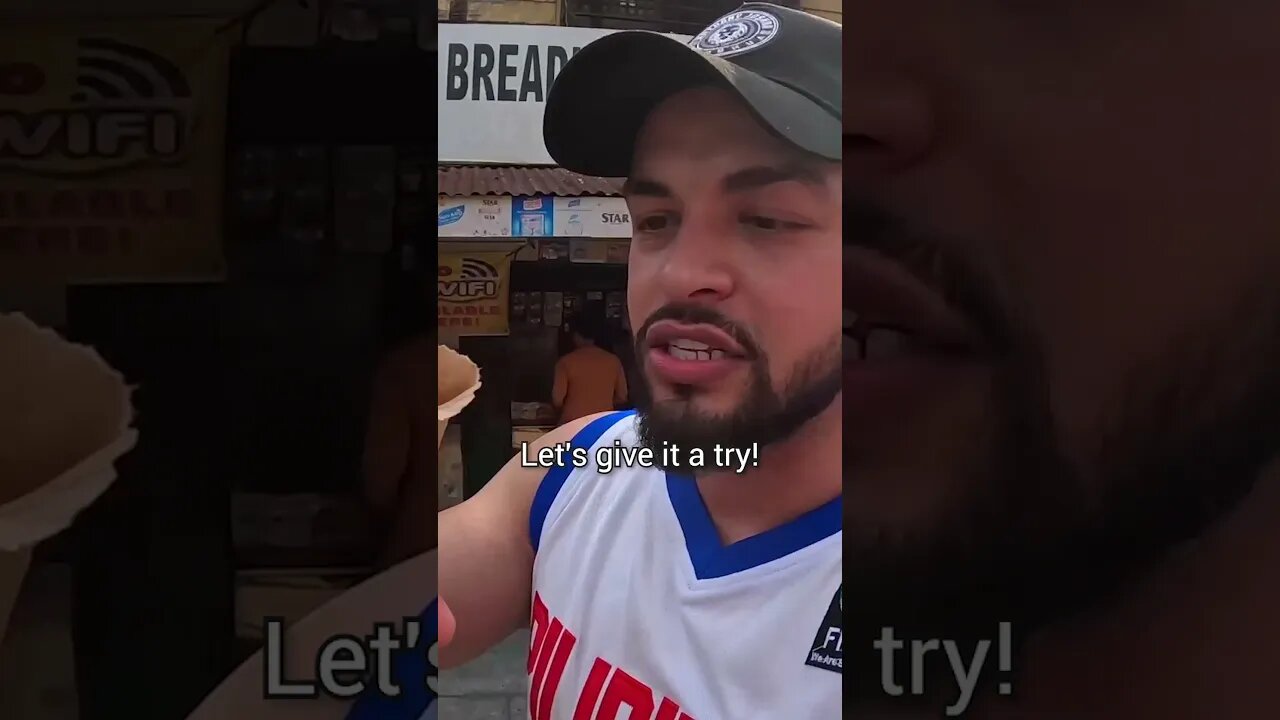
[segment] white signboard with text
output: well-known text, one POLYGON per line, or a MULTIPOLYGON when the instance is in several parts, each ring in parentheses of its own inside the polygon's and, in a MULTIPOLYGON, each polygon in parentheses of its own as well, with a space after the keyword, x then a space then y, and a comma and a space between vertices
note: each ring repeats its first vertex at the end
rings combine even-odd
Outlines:
POLYGON ((512 206, 510 197, 500 196, 484 196, 480 197, 438 197, 438 237, 510 237, 512 233, 512 206))
MULTIPOLYGON (((542 141, 542 117, 548 88, 572 55, 588 43, 615 31, 609 30, 550 26, 440 23, 436 48, 438 56, 437 100, 439 125, 438 161, 443 164, 554 165, 542 141)), ((689 38, 676 35, 684 42, 689 38)))
POLYGON ((632 228, 629 211, 624 199, 616 197, 554 197, 555 235, 563 237, 610 238, 631 238, 632 228))
POLYGON ((629 239, 632 229, 629 211, 624 199, 617 197, 543 197, 478 196, 474 197, 439 197, 437 231, 440 238, 513 237, 537 237, 629 239))

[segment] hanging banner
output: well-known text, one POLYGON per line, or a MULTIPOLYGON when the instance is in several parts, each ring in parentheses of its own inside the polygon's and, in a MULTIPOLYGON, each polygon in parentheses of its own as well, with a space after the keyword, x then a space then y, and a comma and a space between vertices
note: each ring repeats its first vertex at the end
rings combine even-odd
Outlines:
POLYGON ((450 250, 443 243, 438 250, 438 328, 443 332, 461 335, 506 335, 509 331, 509 298, 512 253, 505 251, 450 250))
POLYGON ((438 197, 437 237, 512 237, 512 206, 510 197, 502 196, 480 196, 476 197, 438 197))
POLYGON ((8 23, 0 30, 0 281, 98 282, 200 280, 221 277, 224 268, 221 248, 224 136, 230 33, 220 31, 224 22, 203 20, 129 21, 48 24, 8 23))
POLYGON ((631 238, 632 228, 629 210, 625 199, 617 197, 588 197, 554 197, 555 235, 566 237, 611 238, 631 238))
POLYGON ((437 233, 440 238, 487 237, 562 237, 624 239, 631 238, 632 225, 626 201, 621 197, 475 196, 471 197, 438 197, 437 233))
POLYGON ((554 198, 545 196, 520 196, 511 198, 513 217, 512 223, 513 235, 520 237, 551 237, 555 236, 554 198))

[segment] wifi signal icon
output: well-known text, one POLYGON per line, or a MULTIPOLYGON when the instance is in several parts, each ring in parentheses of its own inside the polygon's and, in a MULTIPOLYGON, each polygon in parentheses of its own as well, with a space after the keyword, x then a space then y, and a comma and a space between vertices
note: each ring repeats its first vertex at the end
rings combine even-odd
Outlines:
POLYGON ((76 102, 135 100, 183 99, 191 97, 190 85, 181 70, 169 60, 152 51, 108 38, 83 38, 78 41, 77 88, 71 99, 76 102))
POLYGON ((494 266, 486 262, 473 258, 463 258, 461 266, 461 278, 467 280, 497 278, 500 275, 494 266))

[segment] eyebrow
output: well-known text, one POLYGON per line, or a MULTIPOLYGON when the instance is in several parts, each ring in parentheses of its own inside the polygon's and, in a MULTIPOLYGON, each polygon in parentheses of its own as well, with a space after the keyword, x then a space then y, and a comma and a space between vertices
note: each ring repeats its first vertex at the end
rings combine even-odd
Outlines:
POLYGON ((670 198, 673 194, 666 185, 653 180, 633 176, 625 180, 621 190, 623 197, 631 197, 640 196, 662 198, 670 198))
MULTIPOLYGON (((756 166, 743 169, 730 174, 721 181, 722 188, 728 193, 739 193, 755 190, 772 185, 787 182, 797 182, 813 188, 826 188, 826 179, 818 169, 808 163, 790 163, 785 165, 771 166, 756 166)), ((662 183, 648 178, 633 176, 624 181, 622 192, 625 197, 639 196, 668 198, 674 195, 670 188, 662 183)))

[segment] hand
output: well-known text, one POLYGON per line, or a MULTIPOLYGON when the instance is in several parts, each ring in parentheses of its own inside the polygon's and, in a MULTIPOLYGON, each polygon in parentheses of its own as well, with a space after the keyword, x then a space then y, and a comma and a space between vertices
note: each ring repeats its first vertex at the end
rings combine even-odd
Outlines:
POLYGON ((438 635, 439 647, 447 646, 451 641, 455 630, 456 624, 455 619, 451 612, 448 608, 443 599, 440 599, 438 605, 438 635))

